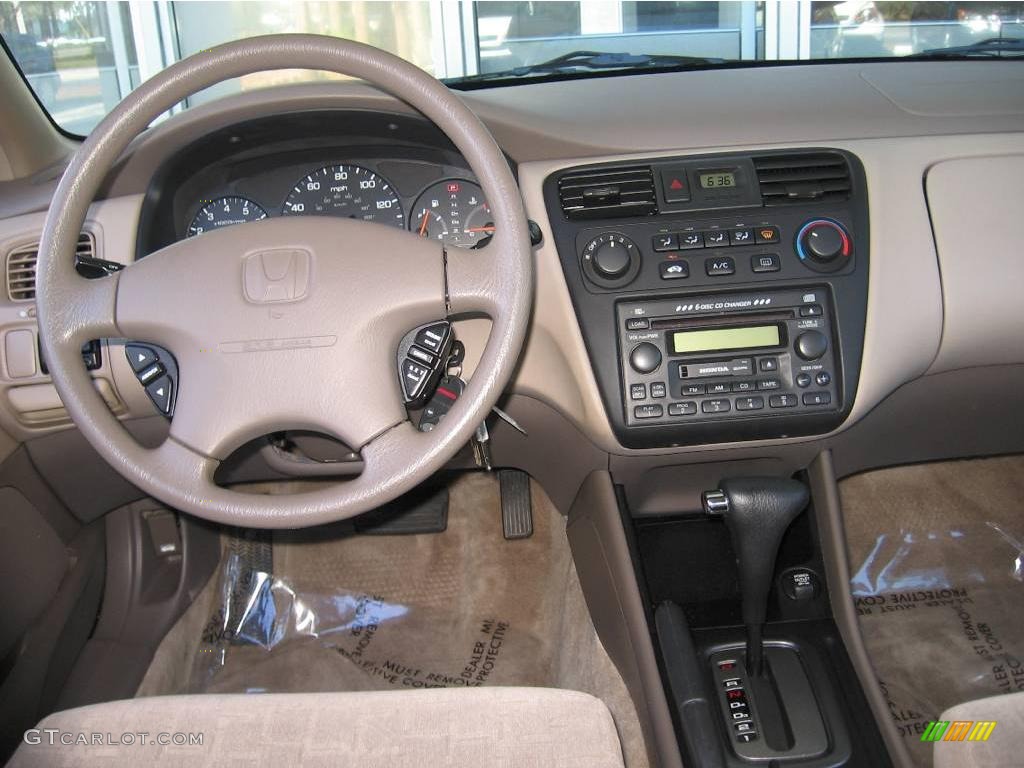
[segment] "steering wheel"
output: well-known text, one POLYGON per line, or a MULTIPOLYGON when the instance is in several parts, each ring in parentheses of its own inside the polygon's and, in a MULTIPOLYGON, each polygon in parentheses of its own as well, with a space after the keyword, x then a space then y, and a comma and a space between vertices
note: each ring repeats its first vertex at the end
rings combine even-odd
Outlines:
POLYGON ((132 92, 98 126, 77 151, 56 190, 46 221, 37 263, 37 307, 41 344, 55 385, 70 416, 94 448, 129 481, 169 506, 216 522, 247 527, 286 528, 310 526, 352 517, 396 498, 441 468, 468 440, 499 397, 517 363, 532 303, 532 254, 519 191, 505 158, 487 129, 450 89, 412 64, 368 45, 317 35, 273 35, 224 44, 170 66, 132 92), (110 276, 87 281, 75 272, 74 249, 90 203, 122 150, 159 115, 191 94, 230 78, 286 67, 329 71, 359 78, 399 98, 433 121, 463 154, 480 183, 492 209, 496 232, 486 249, 446 251, 440 244, 391 227, 356 220, 309 216, 273 218, 214 231, 167 246, 110 276), (179 388, 168 438, 156 449, 140 446, 106 407, 82 364, 80 346, 94 338, 125 338, 151 342, 172 352, 179 368, 179 388), (461 398, 433 431, 419 432, 408 419, 398 379, 396 350, 407 332, 432 321, 468 315, 489 317, 493 325, 478 366, 461 398), (220 462, 246 441, 283 429, 305 429, 330 434, 361 453, 365 468, 360 475, 313 492, 274 497, 243 493, 216 485, 213 475, 220 462), (246 272, 257 280, 289 279, 288 291, 262 293, 246 288, 246 272))

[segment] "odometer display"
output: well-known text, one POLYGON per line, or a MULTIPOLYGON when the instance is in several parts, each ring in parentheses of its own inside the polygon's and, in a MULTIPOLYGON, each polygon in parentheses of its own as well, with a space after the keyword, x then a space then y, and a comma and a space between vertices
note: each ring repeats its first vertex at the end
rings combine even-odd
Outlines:
POLYGON ((283 207, 283 215, 326 215, 366 220, 401 227, 405 227, 405 218, 401 203, 392 186, 385 179, 365 168, 353 165, 335 165, 322 168, 308 175, 298 182, 288 195, 283 207))
POLYGON ((196 213, 187 231, 189 237, 198 235, 211 230, 242 223, 261 220, 267 217, 267 212, 256 203, 246 198, 235 196, 227 196, 208 201, 196 213))

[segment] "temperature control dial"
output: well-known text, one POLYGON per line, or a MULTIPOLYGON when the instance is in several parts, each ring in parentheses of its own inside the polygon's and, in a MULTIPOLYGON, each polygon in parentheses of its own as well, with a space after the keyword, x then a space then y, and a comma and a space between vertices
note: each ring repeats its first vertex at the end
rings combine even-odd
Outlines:
POLYGON ((635 278, 641 263, 640 251, 633 241, 618 233, 605 233, 590 240, 584 248, 582 256, 583 269, 588 278, 599 285, 607 287, 618 287, 626 284, 635 278))
POLYGON ((842 268, 847 262, 852 252, 852 244, 849 234, 840 223, 830 219, 815 219, 804 224, 797 234, 796 249, 798 255, 804 265, 817 271, 831 272, 842 268))

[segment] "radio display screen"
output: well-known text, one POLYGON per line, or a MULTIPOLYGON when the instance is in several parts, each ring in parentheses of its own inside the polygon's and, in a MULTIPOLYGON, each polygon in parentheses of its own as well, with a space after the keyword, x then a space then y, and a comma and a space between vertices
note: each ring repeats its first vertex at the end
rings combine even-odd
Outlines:
POLYGON ((727 328, 715 328, 674 332, 669 335, 672 352, 676 354, 730 350, 763 348, 780 346, 781 342, 779 325, 764 325, 727 328))
POLYGON ((737 186, 734 172, 721 171, 719 172, 705 172, 699 173, 699 183, 702 188, 707 189, 730 188, 737 186))

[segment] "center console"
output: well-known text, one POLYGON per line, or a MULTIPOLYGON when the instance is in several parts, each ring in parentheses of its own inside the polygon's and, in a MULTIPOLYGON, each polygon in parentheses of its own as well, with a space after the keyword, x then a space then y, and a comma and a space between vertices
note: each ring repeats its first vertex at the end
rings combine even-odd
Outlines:
POLYGON ((545 181, 545 197, 554 236, 576 313, 613 430, 624 447, 642 448, 826 433, 837 427, 850 412, 858 381, 866 313, 868 265, 868 218, 863 168, 854 156, 836 149, 696 156, 573 168, 552 175, 545 181))

